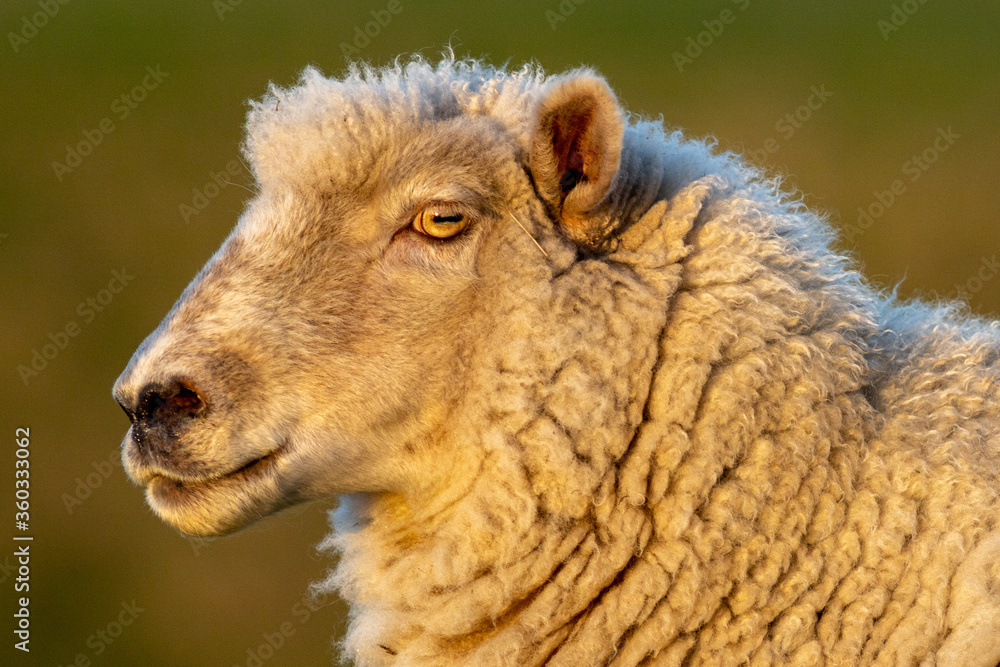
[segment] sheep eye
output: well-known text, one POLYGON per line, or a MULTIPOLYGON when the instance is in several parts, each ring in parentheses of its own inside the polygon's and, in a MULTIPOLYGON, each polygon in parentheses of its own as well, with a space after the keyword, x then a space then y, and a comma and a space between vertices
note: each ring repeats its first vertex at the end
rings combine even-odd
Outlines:
POLYGON ((443 239, 455 236, 464 230, 468 225, 468 216, 448 206, 434 206, 421 210, 414 219, 413 226, 416 231, 431 237, 443 239))

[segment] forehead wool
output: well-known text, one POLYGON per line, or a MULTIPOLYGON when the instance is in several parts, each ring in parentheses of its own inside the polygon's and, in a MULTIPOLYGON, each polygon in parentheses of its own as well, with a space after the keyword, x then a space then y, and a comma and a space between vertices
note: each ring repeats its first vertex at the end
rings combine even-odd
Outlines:
POLYGON ((419 57, 379 69, 365 64, 352 64, 343 79, 327 78, 312 66, 304 70, 298 85, 285 89, 272 84, 263 99, 252 102, 246 125, 245 154, 261 187, 290 186, 298 189, 319 186, 333 177, 363 178, 382 147, 388 146, 427 124, 461 115, 492 118, 511 131, 512 137, 527 138, 535 100, 546 77, 536 65, 526 65, 513 73, 471 60, 446 59, 433 66, 419 57))

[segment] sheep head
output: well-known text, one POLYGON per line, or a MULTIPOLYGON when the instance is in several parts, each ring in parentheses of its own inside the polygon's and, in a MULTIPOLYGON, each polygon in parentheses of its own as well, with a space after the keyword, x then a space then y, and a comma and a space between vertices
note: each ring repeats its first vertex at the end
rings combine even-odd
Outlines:
POLYGON ((489 419, 490 401, 474 392, 496 380, 519 355, 541 355, 553 369, 590 344, 583 333, 538 331, 540 312, 548 322, 587 317, 584 303, 552 281, 606 247, 609 239, 657 196, 658 179, 623 177, 622 164, 640 165, 642 152, 622 150, 628 142, 619 104, 605 82, 586 70, 547 80, 527 69, 517 76, 418 63, 387 73, 355 72, 340 82, 307 70, 299 87, 275 90, 250 112, 246 149, 261 190, 224 244, 192 282, 157 329, 141 344, 114 387, 114 395, 133 423, 122 444, 124 466, 159 516, 186 534, 224 534, 300 501, 343 494, 399 497, 409 507, 439 495, 486 458, 480 425, 489 419))

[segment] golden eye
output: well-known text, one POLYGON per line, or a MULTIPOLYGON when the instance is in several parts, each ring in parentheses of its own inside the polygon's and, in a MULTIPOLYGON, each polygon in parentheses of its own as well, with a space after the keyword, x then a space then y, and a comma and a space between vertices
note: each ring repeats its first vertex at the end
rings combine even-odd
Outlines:
POLYGON ((453 237, 462 232, 468 225, 469 217, 453 207, 445 205, 438 205, 429 207, 419 212, 412 223, 415 230, 428 236, 441 239, 453 237))

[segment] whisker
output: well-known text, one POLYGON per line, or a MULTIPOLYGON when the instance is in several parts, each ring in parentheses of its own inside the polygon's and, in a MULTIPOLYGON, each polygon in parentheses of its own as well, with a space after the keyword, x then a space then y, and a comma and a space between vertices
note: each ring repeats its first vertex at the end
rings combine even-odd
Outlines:
POLYGON ((229 185, 233 185, 237 187, 241 188, 252 194, 256 195, 257 193, 256 191, 242 184, 231 181, 224 179, 219 179, 229 185))
POLYGON ((527 234, 547 259, 548 257, 547 253, 538 242, 514 215, 510 213, 511 216, 522 230, 527 234))

